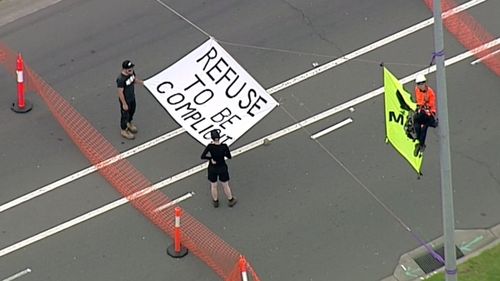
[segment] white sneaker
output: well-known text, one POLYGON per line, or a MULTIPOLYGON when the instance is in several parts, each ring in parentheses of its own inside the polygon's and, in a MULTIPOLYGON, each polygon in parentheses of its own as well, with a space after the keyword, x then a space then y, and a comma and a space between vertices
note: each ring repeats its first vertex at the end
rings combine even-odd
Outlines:
POLYGON ((138 131, 137 127, 131 123, 127 123, 127 128, 131 133, 136 134, 138 131))
POLYGON ((125 138, 130 140, 135 139, 135 138, 134 134, 133 134, 127 130, 121 130, 121 136, 125 138))

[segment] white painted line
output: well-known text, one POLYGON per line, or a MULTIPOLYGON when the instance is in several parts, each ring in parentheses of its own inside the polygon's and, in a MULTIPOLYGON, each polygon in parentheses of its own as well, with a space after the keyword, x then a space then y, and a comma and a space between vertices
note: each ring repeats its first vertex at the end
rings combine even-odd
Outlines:
POLYGON ((348 124, 353 122, 354 121, 350 118, 348 118, 332 126, 317 133, 311 136, 311 139, 316 139, 322 136, 340 128, 348 124))
POLYGON ((196 194, 193 192, 189 192, 180 197, 177 198, 166 204, 155 209, 155 212, 158 212, 171 207, 177 204, 190 198, 196 194))
POLYGON ((65 177, 30 193, 26 194, 0 206, 0 213, 48 192, 92 173, 96 171, 100 168, 102 168, 121 160, 143 151, 163 142, 181 134, 186 131, 182 128, 179 128, 129 150, 95 165, 82 170, 69 176, 65 177))
MULTIPOLYGON (((131 200, 135 199, 188 177, 207 168, 209 162, 205 162, 164 180, 133 194, 127 198, 122 198, 71 220, 47 230, 10 246, 0 250, 0 257, 4 256, 38 241, 55 234, 61 231, 125 204, 131 200)), ((383 87, 381 87, 343 104, 337 106, 276 132, 254 141, 242 147, 236 149, 231 152, 234 157, 251 150, 262 145, 267 141, 271 141, 291 133, 303 127, 307 126, 348 108, 356 105, 379 95, 383 93, 383 87)), ((445 61, 445 65, 448 66, 470 57, 476 52, 483 50, 487 46, 492 47, 500 44, 500 39, 496 39, 471 51, 466 52, 449 59, 445 61)), ((430 73, 436 70, 435 65, 408 76, 399 80, 404 84, 415 79, 416 76, 422 73, 430 73)))
POLYGON ((6 277, 8 278, 1 280, 4 281, 10 281, 14 280, 31 272, 31 270, 32 269, 28 268, 24 270, 9 277, 6 277))
MULTIPOLYGON (((293 132, 303 127, 305 127, 344 110, 366 101, 379 95, 384 92, 384 88, 382 87, 377 89, 356 98, 352 100, 322 112, 309 118, 278 131, 230 152, 235 156, 248 151, 263 144, 293 132)), ((500 44, 500 38, 499 38, 475 49, 471 51, 468 51, 449 59, 445 61, 445 65, 449 66, 472 56, 477 52, 482 50, 486 47, 489 48, 500 44)), ((417 75, 431 73, 436 71, 436 66, 431 66, 399 80, 401 83, 405 84, 415 79, 417 75)))
POLYGON ((494 55, 500 52, 500 50, 498 50, 496 51, 491 53, 476 60, 472 62, 471 61, 471 65, 474 65, 494 55))
MULTIPOLYGON (((179 128, 175 130, 143 144, 121 154, 104 161, 94 166, 92 166, 36 190, 11 201, 0 206, 0 213, 11 208, 37 197, 96 171, 100 168, 104 167, 117 161, 131 156, 154 146, 185 132, 184 128, 179 128)), ((375 42, 333 61, 281 83, 271 88, 266 90, 271 95, 277 92, 321 73, 346 62, 401 38, 424 28, 430 25, 435 21, 431 18, 388 37, 375 42)), ((443 13, 444 18, 470 8, 487 1, 488 0, 473 0, 452 9, 443 13)))
POLYGON ((128 202, 127 198, 122 198, 85 214, 66 222, 50 229, 44 231, 36 235, 10 246, 0 250, 0 257, 8 254, 45 238, 53 235, 57 233, 73 226, 80 223, 90 219, 96 216, 111 210, 128 202))
MULTIPOLYGON (((374 50, 397 40, 431 25, 434 23, 434 19, 430 18, 408 28, 373 43, 341 57, 326 64, 317 67, 300 75, 271 88, 267 92, 271 94, 284 89, 314 76, 348 61, 374 50)), ((468 2, 443 13, 442 12, 443 19, 465 10, 481 3, 486 2, 486 0, 477 0, 468 2)))

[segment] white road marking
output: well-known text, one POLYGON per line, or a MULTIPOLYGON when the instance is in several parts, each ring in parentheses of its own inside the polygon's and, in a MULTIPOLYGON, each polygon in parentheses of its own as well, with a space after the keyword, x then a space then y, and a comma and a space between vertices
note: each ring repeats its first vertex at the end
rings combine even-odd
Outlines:
MULTIPOLYGON (((122 198, 78 217, 26 239, 0 250, 0 257, 4 256, 38 241, 48 237, 89 219, 118 207, 134 199, 147 194, 190 176, 207 168, 209 162, 205 162, 164 180, 133 194, 128 198, 122 198)), ((335 107, 271 134, 254 141, 231 152, 234 157, 258 147, 269 141, 276 139, 291 133, 303 127, 307 126, 346 109, 377 96, 383 93, 383 86, 350 101, 335 107)), ((499 38, 475 49, 471 51, 468 51, 449 59, 445 61, 445 65, 448 66, 468 58, 487 47, 492 47, 500 44, 500 38, 499 38)), ((428 73, 435 72, 436 67, 432 66, 401 79, 400 82, 404 84, 415 79, 416 76, 422 73, 428 73)))
POLYGON ((150 148, 167 140, 179 135, 186 131, 182 128, 179 128, 129 150, 95 165, 82 170, 69 176, 63 178, 43 187, 15 199, 0 206, 0 213, 48 192, 92 173, 100 169, 116 162, 121 159, 124 159, 138 153, 150 148))
MULTIPOLYGON (((346 62, 367 53, 404 37, 431 25, 434 23, 434 19, 430 18, 408 28, 373 43, 341 57, 326 64, 317 67, 298 76, 288 80, 268 90, 268 93, 272 93, 276 92, 305 80, 323 72, 346 62)), ((465 10, 486 1, 487 0, 477 0, 468 2, 443 13, 442 12, 443 19, 465 10)))
POLYGON ((322 136, 340 128, 348 124, 353 122, 354 121, 350 118, 348 118, 332 126, 317 133, 311 136, 311 139, 316 139, 322 136))
POLYGON ((471 65, 474 65, 494 55, 498 53, 500 53, 500 50, 498 50, 496 51, 491 53, 476 60, 472 62, 471 61, 471 65))
POLYGON ((14 280, 31 272, 31 269, 29 268, 26 269, 2 280, 3 281, 10 281, 14 280))
POLYGON ((185 194, 184 195, 173 200, 166 204, 155 209, 155 212, 157 212, 161 211, 188 199, 195 195, 195 193, 194 192, 190 192, 185 194))
MULTIPOLYGON (((15 199, 0 206, 0 213, 11 208, 49 192, 66 184, 96 171, 101 168, 143 151, 185 132, 184 128, 179 128, 175 130, 118 155, 93 166, 87 168, 69 176, 63 178, 50 184, 15 199)), ((272 94, 289 87, 323 72, 376 49, 420 30, 433 24, 434 19, 430 18, 413 26, 387 37, 373 43, 335 60, 283 82, 267 90, 268 94, 272 94)), ((487 1, 488 0, 473 0, 452 9, 443 13, 444 18, 463 11, 470 8, 487 1)))
POLYGON ((0 251, 0 257, 8 254, 45 238, 53 235, 61 231, 71 227, 75 225, 90 219, 96 216, 111 210, 128 202, 127 198, 122 198, 85 214, 66 222, 55 227, 49 229, 15 244, 5 248, 0 251))

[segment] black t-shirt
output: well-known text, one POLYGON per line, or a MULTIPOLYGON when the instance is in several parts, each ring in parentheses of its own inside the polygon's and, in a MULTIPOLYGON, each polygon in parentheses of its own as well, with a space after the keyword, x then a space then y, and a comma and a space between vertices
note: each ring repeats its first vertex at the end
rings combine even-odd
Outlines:
POLYGON ((211 143, 206 147, 201 156, 202 160, 203 159, 209 160, 209 166, 218 167, 226 166, 225 159, 226 156, 229 159, 233 158, 232 157, 229 149, 227 145, 228 144, 221 143, 223 144, 215 144, 211 143), (214 163, 213 165, 211 159, 212 159, 216 162, 215 166, 214 163), (210 156, 206 155, 210 152, 210 156))
POLYGON ((119 88, 123 88, 123 90, 124 96, 126 101, 131 101, 135 100, 135 92, 134 88, 135 76, 135 72, 131 75, 125 75, 121 72, 120 74, 116 80, 117 86, 119 88))

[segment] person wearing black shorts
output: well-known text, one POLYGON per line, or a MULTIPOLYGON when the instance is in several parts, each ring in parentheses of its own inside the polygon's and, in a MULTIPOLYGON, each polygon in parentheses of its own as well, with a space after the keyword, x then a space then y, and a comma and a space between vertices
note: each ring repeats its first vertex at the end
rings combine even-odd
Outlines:
POLYGON ((216 209, 219 205, 218 196, 217 182, 220 181, 223 187, 224 192, 227 197, 229 207, 232 207, 236 204, 237 200, 232 194, 229 184, 229 176, 228 167, 225 161, 225 158, 230 159, 232 158, 231 154, 227 145, 220 142, 220 136, 218 130, 212 130, 211 133, 212 142, 205 148, 201 156, 201 158, 209 161, 208 172, 208 180, 210 181, 211 193, 213 201, 213 205, 216 209))

